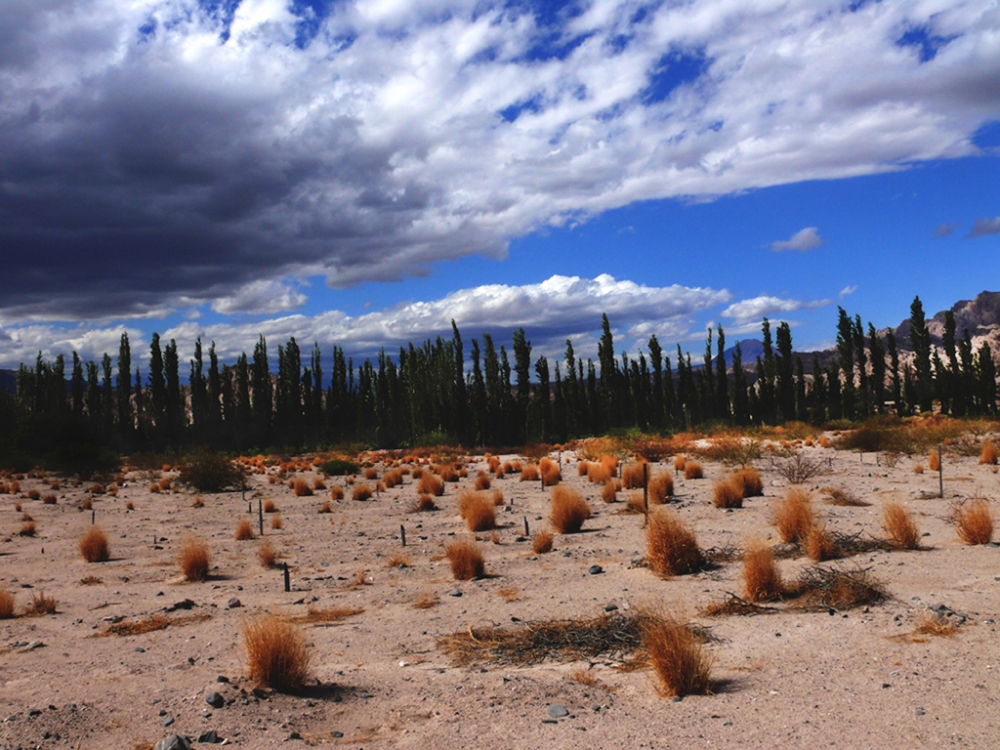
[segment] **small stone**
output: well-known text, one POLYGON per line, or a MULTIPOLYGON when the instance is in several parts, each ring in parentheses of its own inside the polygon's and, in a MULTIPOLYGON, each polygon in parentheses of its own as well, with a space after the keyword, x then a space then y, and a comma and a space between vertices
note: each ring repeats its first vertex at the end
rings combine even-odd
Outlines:
POLYGON ((133 650, 137 653, 145 653, 146 650, 142 647, 137 647, 133 650))
POLYGON ((562 704, 552 704, 547 707, 547 712, 551 718, 555 719, 562 718, 569 715, 569 711, 562 704))
POLYGON ((333 731, 331 734, 333 738, 343 738, 343 733, 339 731, 333 731))
POLYGON ((219 683, 229 683, 230 681, 228 677, 223 675, 219 675, 215 680, 219 683))
POLYGON ((240 599, 236 597, 231 597, 227 602, 227 609, 231 609, 240 608, 242 605, 240 599))
POLYGON ((610 603, 606 605, 605 604, 604 611, 609 612, 613 612, 618 610, 618 606, 614 603, 610 603))
POLYGON ((462 596, 462 592, 460 590, 456 589, 450 592, 449 591, 449 596, 454 597, 460 597, 462 596))
POLYGON ((154 750, 190 750, 190 741, 185 737, 177 735, 168 735, 156 743, 154 750))
POLYGON ((589 574, 593 575, 597 575, 603 573, 603 568, 599 565, 594 565, 590 566, 588 570, 589 574))
POLYGON ((206 696, 205 701, 214 708, 222 708, 226 702, 220 693, 213 691, 206 696))
POLYGON ((210 744, 215 744, 219 742, 218 736, 216 730, 209 730, 200 733, 196 742, 210 744))
POLYGON ((41 714, 42 713, 40 709, 37 709, 33 708, 28 710, 28 716, 33 718, 41 714))
POLYGON ((289 740, 300 740, 301 736, 298 732, 293 730, 293 731, 289 732, 288 737, 289 740))
POLYGON ((915 711, 916 715, 919 716, 923 716, 927 713, 923 707, 917 707, 915 711))
POLYGON ((167 727, 171 726, 175 721, 175 717, 169 716, 163 721, 162 726, 167 727))

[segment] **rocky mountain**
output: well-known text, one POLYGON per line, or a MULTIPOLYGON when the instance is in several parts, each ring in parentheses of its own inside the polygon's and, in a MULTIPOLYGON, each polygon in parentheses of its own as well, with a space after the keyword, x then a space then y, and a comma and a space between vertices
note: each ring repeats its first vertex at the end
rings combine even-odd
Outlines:
MULTIPOLYGON (((977 349, 982 341, 988 341, 994 354, 998 353, 995 343, 1000 340, 1000 292, 982 291, 974 300, 963 300, 956 303, 951 309, 956 321, 957 336, 961 337, 967 328, 977 349)), ((941 346, 944 331, 946 311, 940 311, 926 322, 934 345, 941 346)), ((910 322, 907 317, 894 331, 900 350, 911 350, 910 329, 910 322)))

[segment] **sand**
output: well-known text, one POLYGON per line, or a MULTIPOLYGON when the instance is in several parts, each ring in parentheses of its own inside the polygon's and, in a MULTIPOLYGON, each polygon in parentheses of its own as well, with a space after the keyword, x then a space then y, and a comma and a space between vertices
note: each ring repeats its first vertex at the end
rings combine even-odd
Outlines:
MULTIPOLYGON (((20 496, 0 495, 0 581, 23 607, 39 591, 57 600, 56 614, 0 621, 0 747, 139 748, 175 732, 193 738, 211 729, 229 744, 250 748, 302 744, 359 748, 519 748, 830 747, 847 748, 994 747, 1000 744, 1000 637, 1000 549, 962 545, 949 518, 955 501, 996 492, 997 474, 974 457, 949 457, 945 467, 945 499, 937 498, 937 474, 913 472, 926 456, 903 457, 891 466, 866 455, 813 447, 801 450, 827 468, 805 484, 830 530, 881 535, 882 506, 897 499, 916 517, 926 551, 878 551, 829 565, 867 568, 892 595, 884 604, 847 611, 788 611, 763 616, 706 618, 698 610, 740 590, 741 563, 728 563, 700 573, 662 580, 641 564, 645 551, 641 516, 622 514, 623 502, 604 504, 598 488, 577 475, 575 453, 562 453, 563 484, 581 492, 594 512, 581 534, 556 535, 553 552, 535 556, 529 540, 518 541, 526 518, 532 532, 546 527, 550 491, 512 476, 492 482, 507 498, 499 513, 498 544, 478 533, 489 578, 456 583, 442 550, 457 539, 471 537, 456 511, 458 489, 471 487, 484 457, 471 457, 466 478, 447 486, 436 513, 409 513, 418 493, 412 478, 366 502, 332 501, 332 514, 318 512, 328 493, 296 498, 287 485, 254 475, 245 502, 239 493, 203 494, 204 507, 194 508, 192 491, 149 492, 151 476, 131 472, 115 497, 94 496, 94 518, 110 539, 112 560, 88 565, 76 550, 92 513, 77 509, 88 485, 62 487, 53 506, 23 496, 34 487, 47 494, 49 480, 22 479, 20 496), (665 606, 709 631, 715 694, 674 699, 661 695, 650 669, 622 671, 620 654, 575 662, 461 667, 439 646, 439 637, 493 625, 514 628, 535 620, 599 617, 611 603, 625 616, 647 606, 665 606), (308 642, 316 685, 300 696, 258 691, 246 676, 240 630, 246 619, 263 613, 300 616, 310 609, 362 609, 336 622, 298 625, 308 642), (291 592, 284 592, 282 569, 264 569, 256 557, 261 540, 235 541, 234 529, 243 517, 257 522, 257 498, 275 501, 284 527, 273 531, 266 515, 264 534, 290 568, 291 592), (212 576, 205 583, 184 582, 175 560, 190 535, 207 541, 213 556, 212 576), (963 625, 950 637, 905 638, 941 604, 963 625), (109 627, 159 614, 179 620, 164 630, 128 636, 108 635, 109 627), (840 487, 872 503, 869 508, 822 505, 821 487, 840 487), (19 536, 18 501, 38 524, 35 538, 19 536), (204 698, 215 690, 227 701, 222 708, 209 707, 204 698), (397 554, 405 554, 410 567, 386 566, 397 554), (565 706, 568 716, 551 719, 552 705, 565 706)), ((730 469, 706 460, 704 480, 677 479, 675 511, 695 530, 702 548, 741 545, 754 536, 777 544, 770 508, 786 493, 787 482, 765 457, 757 461, 766 493, 729 512, 711 506, 712 483, 730 469)), ((787 580, 812 563, 800 558, 778 561, 787 580)))

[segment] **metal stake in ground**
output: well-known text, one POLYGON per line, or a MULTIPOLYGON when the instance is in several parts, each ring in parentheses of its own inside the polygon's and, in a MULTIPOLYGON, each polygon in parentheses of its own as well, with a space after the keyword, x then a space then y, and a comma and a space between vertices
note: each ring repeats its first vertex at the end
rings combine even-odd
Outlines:
POLYGON ((283 565, 284 587, 285 592, 290 592, 290 575, 288 565, 286 561, 283 565))
POLYGON ((524 534, 525 538, 530 536, 529 524, 527 519, 525 515, 523 518, 524 528, 524 534))
POLYGON ((92 518, 91 520, 93 526, 95 522, 95 520, 96 510, 92 509, 92 518))
POLYGON ((939 444, 937 449, 938 453, 939 473, 939 497, 943 499, 944 495, 943 488, 943 455, 942 446, 943 445, 939 444))
POLYGON ((263 517, 262 504, 262 500, 259 496, 258 501, 258 505, 259 527, 259 535, 263 537, 263 517))
POLYGON ((406 535, 405 526, 401 524, 400 528, 400 532, 402 547, 406 548, 406 535))
POLYGON ((644 462, 642 463, 643 473, 643 500, 644 520, 643 527, 645 528, 648 522, 649 507, 648 500, 648 463, 644 462))

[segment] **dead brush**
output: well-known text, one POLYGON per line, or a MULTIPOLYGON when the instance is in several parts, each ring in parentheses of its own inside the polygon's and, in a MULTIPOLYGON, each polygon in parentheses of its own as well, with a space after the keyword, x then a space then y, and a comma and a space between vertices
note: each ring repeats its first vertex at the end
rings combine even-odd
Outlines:
POLYGON ((270 527, 275 530, 283 529, 283 521, 282 517, 280 513, 275 513, 271 518, 270 527))
POLYGON ((783 542, 788 543, 803 544, 815 523, 815 515, 812 508, 810 496, 807 492, 799 488, 790 488, 784 498, 776 503, 773 508, 774 523, 783 542))
POLYGON ((883 514, 883 529, 886 534, 886 541, 892 548, 916 550, 920 548, 920 533, 913 518, 903 505, 897 501, 892 501, 885 506, 883 514))
POLYGON ((931 471, 939 471, 941 465, 940 454, 937 448, 930 451, 928 458, 928 466, 931 471))
POLYGON ((366 480, 372 481, 378 479, 378 472, 377 468, 373 467, 368 467, 363 470, 363 475, 366 480))
POLYGON ((642 493, 636 491, 628 493, 624 509, 618 512, 625 514, 644 514, 647 510, 642 493))
POLYGON ((357 484, 353 487, 352 494, 352 499, 356 501, 367 501, 374 495, 374 491, 372 487, 366 484, 357 484))
POLYGON ((658 472, 650 478, 648 485, 648 496, 650 505, 658 505, 663 504, 673 497, 674 493, 674 481, 672 476, 667 472, 658 472))
POLYGON ((412 567, 412 562, 408 555, 404 553, 397 553, 390 556, 384 566, 389 569, 395 569, 408 568, 412 567))
POLYGON ((673 464, 675 472, 680 472, 685 470, 687 460, 685 455, 681 454, 677 454, 674 458, 673 464))
POLYGON ((647 611, 640 619, 642 643, 648 654, 648 660, 658 680, 660 692, 667 696, 706 695, 712 692, 711 672, 714 660, 703 642, 689 625, 680 621, 665 611, 647 611))
POLYGON ((480 471, 477 476, 474 485, 476 490, 482 491, 490 489, 491 481, 489 475, 482 471, 480 471))
POLYGON ((822 524, 816 523, 809 531, 805 539, 804 548, 807 555, 813 562, 821 562, 836 559, 843 556, 834 539, 822 524))
POLYGON ((311 605, 307 607, 307 612, 303 614, 282 618, 287 622, 315 625, 332 623, 341 621, 364 612, 364 608, 340 607, 318 608, 311 605))
POLYGON ((588 470, 590 466, 589 462, 583 460, 579 460, 577 466, 577 476, 584 477, 588 475, 588 470))
POLYGON ((693 532, 687 528, 676 514, 665 508, 649 514, 646 530, 647 558, 654 573, 665 578, 695 572, 703 568, 705 561, 693 532))
POLYGON ((587 477, 589 482, 595 484, 604 484, 611 480, 613 475, 612 469, 607 465, 603 463, 587 463, 587 477))
POLYGON ((730 475, 716 481, 713 487, 712 503, 715 507, 724 509, 737 508, 742 508, 743 504, 743 483, 736 476, 730 475))
POLYGON ((278 508, 275 502, 271 499, 264 500, 263 509, 263 513, 273 513, 278 511, 278 508))
POLYGON ((57 609, 57 604, 55 598, 48 596, 42 591, 33 592, 31 602, 24 611, 24 615, 29 617, 42 616, 56 613, 57 609))
POLYGON ((429 609, 439 604, 439 598, 431 592, 425 592, 420 594, 413 604, 414 608, 421 609, 429 609))
POLYGON ((43 496, 42 499, 43 504, 48 505, 54 505, 57 503, 57 499, 56 495, 50 493, 43 496))
POLYGON ((442 479, 434 474, 428 472, 421 474, 418 485, 418 493, 422 495, 429 495, 439 497, 444 494, 444 483, 442 479))
POLYGON ((954 510, 954 522, 957 533, 962 542, 969 545, 983 545, 991 543, 994 530, 994 521, 988 501, 984 498, 975 498, 969 502, 958 505, 954 510))
POLYGON ((826 487, 821 490, 823 494, 827 496, 826 503, 830 505, 845 507, 867 507, 872 504, 858 498, 848 491, 842 488, 826 487))
POLYGON ((763 496, 763 482, 758 471, 750 466, 739 470, 733 474, 734 479, 742 484, 742 493, 744 499, 752 497, 756 497, 763 496))
POLYGON ((918 623, 913 631, 907 639, 913 641, 919 641, 919 636, 952 637, 958 632, 958 625, 947 618, 935 613, 934 615, 926 616, 918 623))
POLYGON ((845 610, 882 603, 888 596, 881 582, 864 569, 858 568, 850 570, 833 567, 829 568, 816 565, 806 569, 792 585, 786 588, 786 597, 800 600, 797 606, 805 610, 829 608, 836 610, 845 610))
POLYGON ((19 536, 26 537, 34 537, 38 531, 36 525, 32 520, 27 522, 23 523, 18 533, 19 536))
POLYGON ((684 472, 685 479, 690 480, 701 479, 704 477, 703 468, 700 462, 693 460, 685 461, 684 472))
POLYGON ((980 454, 979 464, 996 465, 998 458, 998 451, 996 445, 993 441, 987 441, 983 443, 980 454))
POLYGON ((330 489, 330 496, 331 500, 342 500, 344 497, 344 488, 339 485, 333 485, 330 489))
POLYGON ((211 557, 207 544, 199 539, 190 537, 183 544, 178 560, 183 576, 187 581, 196 582, 207 580, 210 571, 211 557))
POLYGON ((318 476, 314 478, 313 485, 313 490, 317 492, 324 491, 327 489, 327 486, 322 478, 318 476))
POLYGON ((0 586, 0 620, 11 619, 15 616, 16 606, 16 600, 14 595, 9 592, 6 588, 0 586))
POLYGON ((110 551, 107 537, 103 530, 98 526, 91 526, 79 541, 78 548, 81 555, 86 562, 91 563, 107 562, 110 558, 110 551))
POLYGON ((532 538, 532 549, 535 554, 545 554, 551 552, 553 548, 553 542, 554 538, 550 531, 542 530, 535 533, 532 538))
POLYGON ((309 675, 310 653, 304 638, 295 627, 273 616, 266 615, 243 622, 242 632, 249 680, 261 686, 272 688, 280 692, 293 692, 303 687, 309 675))
POLYGON ((550 508, 549 521, 552 527, 560 534, 568 534, 580 532, 585 520, 591 517, 591 511, 585 500, 574 490, 557 485, 553 490, 550 508))
POLYGON ((485 576, 485 560, 477 545, 473 542, 463 540, 454 543, 447 548, 445 552, 450 564, 455 580, 463 581, 475 578, 481 578, 485 576))
POLYGON ((915 474, 920 475, 924 473, 925 469, 923 465, 918 463, 914 465, 913 470, 915 474))
POLYGON ((538 466, 533 464, 526 464, 523 468, 520 474, 519 481, 537 482, 540 477, 538 466))
POLYGON ((433 467, 435 472, 443 482, 456 483, 460 480, 459 472, 453 464, 445 464, 433 467))
POLYGON ((641 461, 627 464, 622 468, 621 477, 623 489, 633 489, 642 488, 644 484, 644 478, 648 476, 648 463, 641 461))
POLYGON ((320 507, 317 513, 323 514, 327 514, 332 512, 332 508, 329 501, 324 501, 320 507))
POLYGON ((562 478, 561 472, 558 465, 550 459, 543 457, 539 463, 539 469, 542 479, 543 486, 548 487, 557 485, 561 482, 562 478))
POLYGON ((244 518, 239 521, 236 528, 234 538, 238 541, 254 540, 255 536, 252 525, 249 519, 244 518))
POLYGON ((29 499, 37 501, 41 498, 41 492, 37 489, 32 489, 28 491, 27 496, 29 499))
POLYGON ((436 511, 438 508, 432 496, 422 493, 414 504, 408 511, 412 513, 436 511))
POLYGON ((278 554, 269 540, 265 540, 259 545, 257 553, 261 566, 268 569, 276 566, 279 557, 278 554))
POLYGON ((748 601, 755 603, 776 601, 780 599, 784 590, 783 584, 772 549, 758 539, 748 544, 743 554, 743 560, 742 583, 743 595, 748 601))
POLYGON ((459 514, 466 523, 470 531, 479 532, 494 529, 496 525, 495 507, 491 499, 481 492, 466 490, 462 490, 459 495, 458 509, 459 514))
POLYGON ((601 497, 604 503, 613 503, 617 501, 617 487, 615 481, 610 479, 604 483, 601 492, 601 497))
POLYGON ((314 494, 313 489, 306 480, 300 477, 295 479, 293 483, 293 492, 296 497, 311 496, 314 494))

